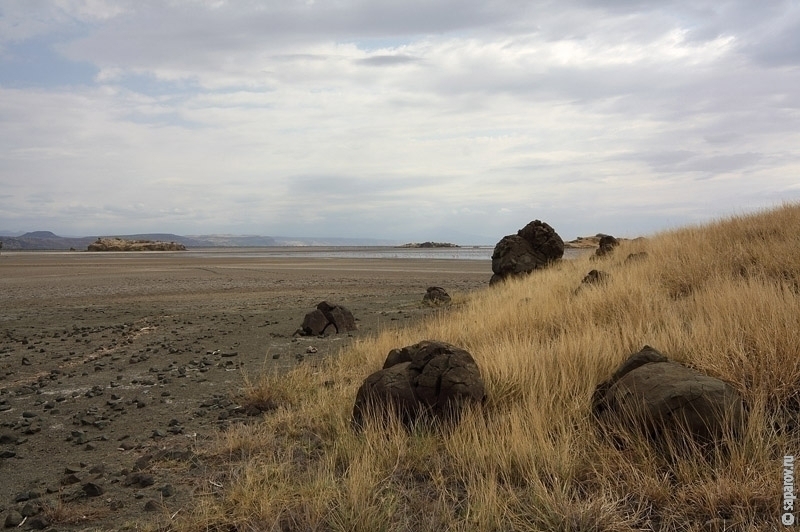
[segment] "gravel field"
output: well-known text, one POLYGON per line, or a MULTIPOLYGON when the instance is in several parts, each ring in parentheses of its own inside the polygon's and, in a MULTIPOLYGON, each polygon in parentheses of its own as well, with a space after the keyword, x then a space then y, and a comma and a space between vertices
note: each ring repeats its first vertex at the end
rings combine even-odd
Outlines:
POLYGON ((3 252, 0 256, 0 476, 0 526, 54 530, 106 530, 135 529, 156 512, 170 514, 181 511, 203 478, 203 468, 193 460, 194 453, 213 433, 233 423, 254 421, 235 401, 245 374, 253 376, 263 371, 284 371, 302 363, 315 365, 356 338, 405 324, 435 311, 420 304, 428 286, 442 286, 451 294, 463 294, 487 285, 492 272, 490 261, 450 259, 277 257, 176 252, 94 253, 83 252, 3 252), (304 315, 325 299, 351 309, 359 328, 355 333, 317 337, 296 337, 304 315))

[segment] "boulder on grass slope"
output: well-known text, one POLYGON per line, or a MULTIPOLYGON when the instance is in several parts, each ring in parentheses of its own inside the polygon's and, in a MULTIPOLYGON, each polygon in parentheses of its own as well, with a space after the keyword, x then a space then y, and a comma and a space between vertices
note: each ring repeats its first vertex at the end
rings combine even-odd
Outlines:
POLYGON ((481 404, 485 398, 485 386, 479 369, 470 353, 463 349, 444 342, 430 340, 390 351, 382 369, 368 376, 358 390, 353 408, 352 421, 354 428, 362 428, 368 416, 387 422, 390 416, 397 416, 408 428, 418 421, 426 421, 453 423, 458 421, 464 407, 470 404, 481 404))
POLYGON ((673 436, 680 442, 687 436, 701 444, 721 442, 728 435, 736 434, 741 426, 744 414, 744 404, 738 392, 725 382, 674 362, 648 345, 621 365, 611 378, 598 386, 593 395, 593 410, 596 417, 604 424, 616 424, 645 434, 657 443, 664 441, 667 436, 673 436))
POLYGON ((561 258, 564 252, 564 242, 551 226, 538 220, 534 220, 518 231, 517 235, 507 235, 498 242, 494 249, 492 257, 492 269, 494 274, 489 284, 492 284, 516 276, 525 275, 536 269, 541 268, 561 258))

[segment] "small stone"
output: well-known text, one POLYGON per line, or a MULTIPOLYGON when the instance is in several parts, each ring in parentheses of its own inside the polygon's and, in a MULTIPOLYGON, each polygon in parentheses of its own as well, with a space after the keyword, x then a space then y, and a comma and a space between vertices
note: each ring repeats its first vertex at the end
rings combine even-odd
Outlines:
POLYGON ((154 499, 151 499, 146 502, 144 506, 144 510, 149 512, 158 511, 162 508, 162 504, 154 499))
POLYGON ((24 517, 31 517, 40 513, 41 511, 41 507, 38 503, 29 501, 25 504, 20 512, 24 517))
POLYGON ((64 472, 66 474, 75 474, 80 472, 83 468, 79 465, 75 464, 72 464, 65 467, 64 472))
POLYGON ((88 442, 88 437, 85 431, 80 430, 76 430, 71 432, 70 438, 76 445, 80 445, 84 444, 88 442))
POLYGON ((62 478, 60 482, 62 486, 70 485, 73 484, 78 483, 80 482, 80 478, 79 478, 74 474, 69 474, 62 477, 62 478))
POLYGON ((43 514, 34 517, 28 521, 28 525, 31 529, 36 530, 41 530, 45 529, 49 527, 51 523, 47 516, 43 514))
POLYGON ((104 494, 104 490, 103 486, 97 483, 93 482, 86 482, 82 487, 83 492, 89 497, 96 497, 104 494))
POLYGON ((150 464, 151 459, 152 461, 152 454, 146 454, 137 459, 134 465, 134 470, 139 471, 146 469, 150 464))
POLYGON ((132 473, 127 476, 124 481, 122 485, 128 486, 132 486, 136 487, 143 488, 153 485, 155 481, 154 477, 152 475, 141 473, 132 473))
POLYGON ((162 496, 166 498, 170 497, 174 495, 176 491, 174 487, 171 484, 167 484, 160 489, 162 496))
POLYGON ((9 528, 18 527, 22 522, 24 518, 20 513, 15 510, 10 510, 6 516, 4 524, 5 528, 9 528))

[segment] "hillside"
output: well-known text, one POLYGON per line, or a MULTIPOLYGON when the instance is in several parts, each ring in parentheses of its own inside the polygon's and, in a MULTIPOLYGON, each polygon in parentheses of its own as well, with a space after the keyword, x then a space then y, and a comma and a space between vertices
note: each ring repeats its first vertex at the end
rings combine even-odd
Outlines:
POLYGON ((604 258, 566 260, 530 276, 458 298, 457 305, 426 322, 357 343, 314 372, 303 366, 286 376, 254 375, 244 388, 242 401, 276 406, 259 424, 233 426, 204 451, 204 460, 218 487, 198 495, 196 507, 177 516, 167 527, 179 531, 220 530, 527 530, 752 530, 771 531, 779 528, 782 488, 780 470, 784 454, 800 449, 797 421, 800 399, 800 206, 790 205, 769 211, 625 242, 604 258), (709 454, 696 446, 675 462, 661 455, 643 438, 632 435, 615 442, 601 437, 589 412, 592 392, 625 359, 647 343, 676 360, 731 384, 749 405, 748 423, 741 437, 729 440, 726 453, 709 454), (436 338, 472 352, 487 384, 487 404, 468 412, 456 428, 443 433, 370 425, 359 435, 351 430, 349 420, 357 388, 368 374, 380 369, 389 350, 436 338), (577 289, 591 268, 610 274, 605 283, 577 289), (643 252, 641 261, 625 261, 629 254, 643 252))
POLYGON ((49 231, 32 231, 16 237, 4 236, 0 236, 0 241, 4 250, 54 250, 85 249, 94 239, 90 237, 82 237, 76 238, 59 236, 49 231))

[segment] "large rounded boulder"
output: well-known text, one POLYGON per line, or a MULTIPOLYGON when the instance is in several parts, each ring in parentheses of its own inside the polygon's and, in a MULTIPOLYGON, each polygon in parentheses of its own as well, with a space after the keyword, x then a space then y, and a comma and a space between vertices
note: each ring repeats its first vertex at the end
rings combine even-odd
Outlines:
POLYGON ((470 404, 481 404, 485 398, 485 386, 479 369, 470 353, 465 350, 445 342, 428 340, 413 345, 390 351, 382 369, 368 376, 357 392, 352 415, 353 428, 361 428, 369 416, 385 422, 391 416, 397 416, 408 428, 418 421, 456 423, 464 407, 470 404))
POLYGON ((670 435, 680 442, 687 436, 699 443, 716 443, 737 432, 741 426, 744 414, 744 404, 738 392, 727 383, 670 360, 653 348, 645 346, 641 351, 633 355, 621 365, 611 378, 598 386, 593 394, 593 410, 596 417, 604 424, 616 424, 645 434, 657 443, 662 443, 670 435))
POLYGON ((551 226, 538 220, 534 220, 518 231, 516 235, 507 235, 500 240, 495 247, 492 256, 492 269, 494 274, 490 282, 492 284, 513 277, 527 274, 563 257, 564 251, 564 242, 551 226))
POLYGON ((351 311, 340 305, 322 301, 317 306, 313 311, 307 313, 301 326, 297 333, 307 336, 316 336, 330 334, 347 332, 357 330, 355 319, 351 311))

